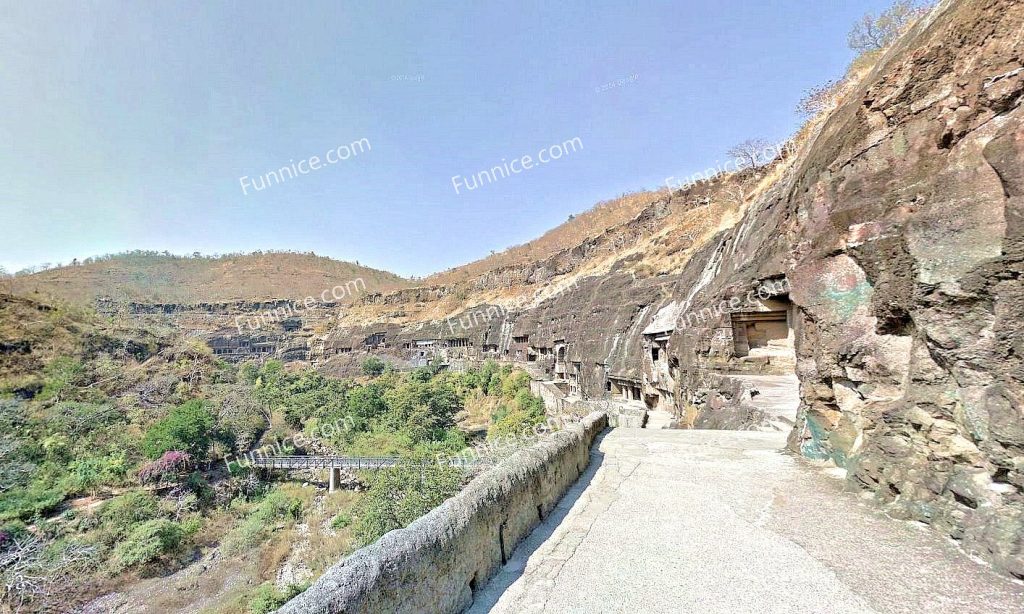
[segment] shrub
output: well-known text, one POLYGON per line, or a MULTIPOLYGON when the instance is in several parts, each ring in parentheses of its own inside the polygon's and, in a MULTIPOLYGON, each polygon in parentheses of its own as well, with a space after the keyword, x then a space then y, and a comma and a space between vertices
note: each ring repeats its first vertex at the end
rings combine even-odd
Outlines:
POLYGON ((247 611, 251 614, 267 614, 278 609, 292 598, 305 590, 306 586, 291 584, 283 591, 278 591, 272 582, 265 582, 255 589, 249 602, 247 611))
POLYGON ((453 467, 429 466, 403 466, 384 469, 377 472, 365 497, 360 502, 357 508, 358 521, 355 530, 356 537, 361 544, 365 545, 373 542, 389 531, 404 527, 461 490, 461 472, 453 467))
POLYGON ((147 521, 133 529, 125 541, 118 543, 112 554, 111 561, 111 569, 112 573, 118 573, 130 567, 149 563, 169 553, 178 547, 185 536, 185 531, 178 523, 164 519, 156 519, 147 521))
POLYGON ((69 473, 65 482, 67 490, 71 492, 88 493, 93 493, 96 489, 103 481, 103 475, 104 465, 101 459, 94 458, 89 458, 79 459, 71 462, 68 467, 69 473))
POLYGON ((149 493, 138 491, 133 491, 112 499, 104 504, 99 514, 103 539, 108 543, 113 543, 126 537, 138 524, 154 519, 158 516, 158 500, 149 493))
POLYGON ((335 530, 343 529, 349 527, 353 522, 351 515, 344 513, 340 513, 331 520, 330 527, 335 530))
POLYGON ((175 450, 187 452, 195 458, 204 458, 211 442, 215 419, 201 400, 192 400, 174 408, 168 416, 156 422, 147 430, 142 443, 142 451, 148 458, 157 459, 166 452, 175 450))
POLYGON ((44 384, 39 396, 40 400, 60 399, 62 394, 79 382, 84 373, 84 366, 80 360, 68 357, 57 357, 44 368, 44 384))
POLYGON ((160 458, 143 466, 139 473, 139 480, 143 483, 165 481, 182 475, 192 467, 192 458, 188 453, 179 451, 167 451, 160 458))
POLYGON ((829 81, 822 85, 814 87, 805 91, 805 95, 799 102, 797 108, 797 113, 806 117, 814 117, 824 112, 831 110, 836 104, 845 86, 845 81, 829 81))
POLYGON ((364 375, 371 377, 376 377, 381 375, 385 371, 386 364, 383 360, 377 357, 372 356, 365 359, 362 364, 362 371, 364 375))
POLYGON ((49 487, 40 482, 35 482, 25 487, 16 487, 0 494, 0 522, 5 522, 13 520, 27 520, 54 510, 65 498, 66 492, 60 487, 49 487))
POLYGON ((282 521, 292 521, 301 517, 302 507, 302 501, 296 497, 291 496, 284 492, 278 490, 268 494, 245 519, 230 532, 225 539, 227 550, 236 552, 245 549, 251 548, 265 541, 276 524, 282 521))

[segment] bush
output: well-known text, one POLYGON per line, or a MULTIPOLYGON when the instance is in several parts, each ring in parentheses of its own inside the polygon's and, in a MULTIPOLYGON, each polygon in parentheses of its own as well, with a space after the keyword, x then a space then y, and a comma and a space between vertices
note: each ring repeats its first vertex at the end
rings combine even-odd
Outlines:
POLYGON ((141 483, 159 482, 181 476, 192 466, 192 457, 187 453, 179 451, 167 451, 160 458, 143 466, 139 473, 139 479, 141 483))
POLYGON ((111 559, 111 571, 116 574, 130 567, 149 563, 171 552, 179 546, 185 536, 185 531, 178 523, 164 519, 148 520, 134 529, 125 541, 118 544, 114 549, 111 559))
POLYGON ((371 377, 376 377, 381 375, 384 371, 387 363, 378 357, 371 356, 365 359, 362 364, 362 371, 364 375, 371 377))
POLYGON ((492 424, 488 431, 488 438, 512 436, 520 436, 523 432, 544 421, 546 416, 543 400, 533 395, 527 390, 519 389, 514 398, 511 406, 501 405, 492 417, 492 424))
POLYGON ((16 487, 0 494, 0 522, 5 522, 13 520, 27 520, 54 510, 63 500, 66 494, 63 489, 48 487, 39 481, 24 487, 16 487))
POLYGON ((147 430, 142 443, 142 451, 148 458, 157 459, 167 452, 176 450, 186 452, 197 458, 204 458, 211 443, 215 419, 201 400, 192 400, 174 408, 168 416, 156 422, 147 430))
POLYGON ((278 609, 292 598, 305 590, 306 586, 291 584, 283 591, 278 591, 272 582, 265 582, 258 587, 253 593, 248 605, 248 612, 251 614, 267 614, 278 609))
POLYGON ((344 513, 340 513, 331 520, 330 527, 335 530, 340 530, 349 527, 353 521, 351 515, 344 513))
POLYGON ((104 504, 99 514, 101 524, 102 538, 107 543, 113 543, 124 538, 139 524, 158 518, 158 501, 153 495, 140 491, 133 491, 117 497, 104 504))
POLYGON ((384 469, 377 472, 365 497, 360 502, 357 508, 358 521, 355 530, 356 539, 363 545, 372 543, 389 531, 404 527, 461 490, 462 474, 455 467, 429 466, 403 466, 384 469))
POLYGON ((65 482, 68 491, 78 493, 94 493, 99 485, 104 482, 104 464, 101 459, 93 458, 86 458, 73 461, 68 466, 69 474, 65 482))
POLYGON ((225 539, 227 550, 236 552, 253 547, 265 541, 276 524, 282 521, 292 521, 301 517, 303 504, 301 500, 277 489, 268 494, 245 519, 230 532, 225 539))
POLYGON ((38 397, 40 400, 59 399, 70 388, 79 383, 83 376, 85 369, 81 361, 68 357, 57 357, 44 368, 44 385, 38 397))

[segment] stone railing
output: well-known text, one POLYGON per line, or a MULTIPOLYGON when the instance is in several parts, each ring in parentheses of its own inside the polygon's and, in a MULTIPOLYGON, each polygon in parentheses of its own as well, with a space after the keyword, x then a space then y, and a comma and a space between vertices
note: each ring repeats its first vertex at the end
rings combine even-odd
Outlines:
POLYGON ((609 425, 605 413, 593 413, 579 423, 545 437, 540 442, 515 454, 469 483, 463 491, 405 528, 389 532, 373 544, 359 550, 327 571, 315 584, 277 611, 284 614, 426 613, 458 613, 470 606, 475 595, 508 559, 516 545, 538 525, 587 467, 594 438, 609 425))

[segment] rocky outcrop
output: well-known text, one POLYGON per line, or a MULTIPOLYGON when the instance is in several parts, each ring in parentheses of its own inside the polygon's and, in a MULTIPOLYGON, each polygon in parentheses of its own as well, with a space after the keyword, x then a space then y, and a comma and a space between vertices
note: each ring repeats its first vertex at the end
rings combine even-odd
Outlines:
POLYGON ((804 403, 791 444, 807 456, 829 459, 848 470, 851 479, 870 489, 898 515, 933 525, 1010 572, 1024 578, 1024 353, 1021 211, 1024 203, 1024 115, 1019 107, 1024 89, 1024 8, 1017 2, 947 1, 888 55, 856 95, 824 127, 785 200, 794 220, 793 261, 786 267, 804 322, 798 345, 804 403))

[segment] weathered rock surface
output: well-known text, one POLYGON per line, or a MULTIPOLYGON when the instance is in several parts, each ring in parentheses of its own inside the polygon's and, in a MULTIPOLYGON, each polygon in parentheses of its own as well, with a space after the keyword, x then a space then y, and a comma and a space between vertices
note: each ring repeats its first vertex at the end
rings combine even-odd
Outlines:
POLYGON ((610 391, 675 411, 678 425, 744 429, 764 419, 728 375, 729 371, 778 372, 788 364, 782 353, 737 351, 746 334, 761 333, 757 324, 738 324, 734 313, 782 313, 794 349, 803 402, 789 444, 804 455, 848 469, 850 482, 871 490, 895 515, 931 524, 1010 573, 1024 578, 1024 286, 1022 282, 1024 209, 1024 4, 1008 0, 946 0, 900 40, 837 109, 804 140, 797 153, 759 175, 720 179, 654 203, 632 225, 545 261, 512 271, 492 272, 467 287, 403 293, 374 302, 403 307, 403 318, 380 317, 386 324, 340 328, 333 336, 358 342, 377 330, 386 334, 384 353, 406 358, 419 341, 465 338, 470 347, 450 351, 455 360, 491 357, 520 362, 538 374, 567 380, 572 392, 594 396, 610 391), (630 240, 653 251, 705 213, 713 222, 693 245, 671 244, 683 257, 654 272, 641 254, 628 249, 630 240), (517 285, 541 300, 485 301, 486 292, 517 285), (432 300, 446 301, 448 320, 426 316, 432 300), (594 264, 604 248, 620 254, 601 269, 594 264))

